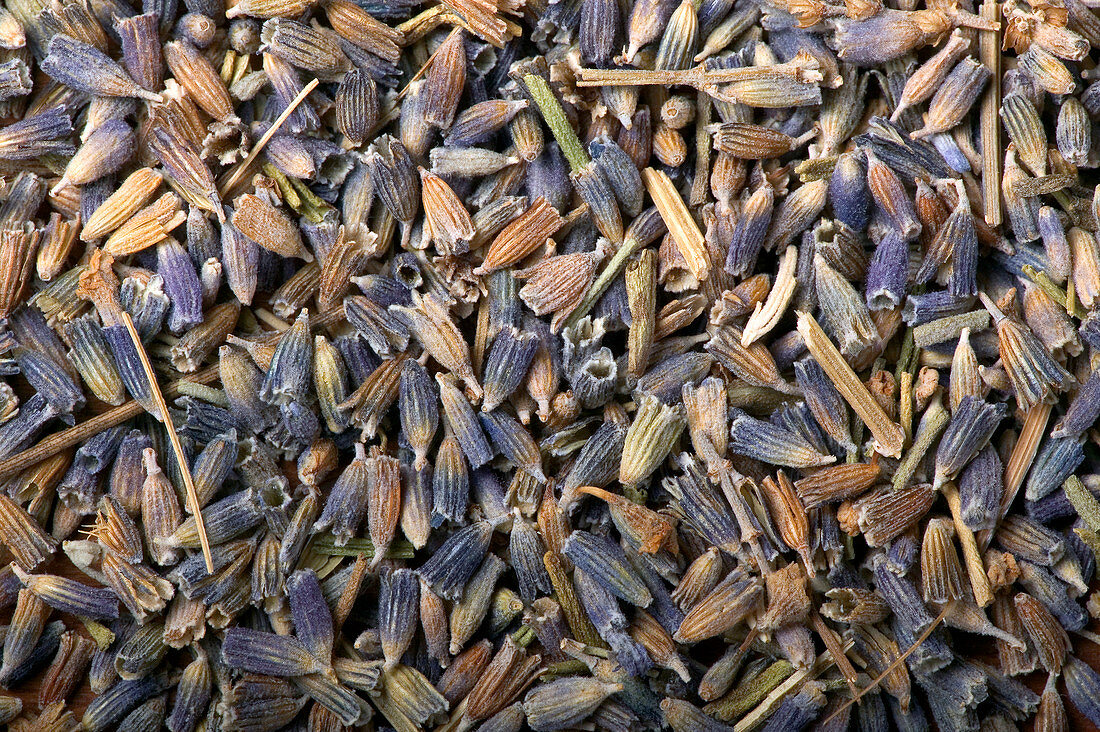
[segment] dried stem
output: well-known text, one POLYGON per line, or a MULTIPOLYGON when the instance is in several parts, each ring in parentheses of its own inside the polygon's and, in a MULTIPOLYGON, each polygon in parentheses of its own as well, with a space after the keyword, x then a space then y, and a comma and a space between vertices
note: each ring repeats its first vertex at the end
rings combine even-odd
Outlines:
MULTIPOLYGON (((999 30, 987 30, 979 33, 979 54, 981 62, 993 73, 982 100, 980 111, 980 126, 982 145, 982 178, 984 217, 989 226, 997 227, 1003 223, 1003 212, 1001 198, 1001 159, 1003 154, 1000 137, 1001 75, 1001 44, 999 30)), ((996 21, 1000 15, 998 2, 984 2, 980 7, 981 18, 996 21)))
POLYGON ((799 311, 797 329, 802 335, 809 351, 833 382, 841 394, 870 430, 875 440, 876 450, 889 457, 900 456, 904 442, 904 434, 901 428, 893 422, 874 399, 854 371, 811 314, 799 311))
POLYGON ((524 83, 538 106, 541 114, 558 143, 572 170, 578 172, 589 164, 590 160, 575 131, 566 116, 558 100, 544 79, 534 74, 529 74, 524 77, 524 83))
POLYGON ((1100 634, 1083 629, 1079 630, 1071 631, 1076 635, 1089 641, 1094 644, 1100 646, 1100 634))
POLYGON ((758 303, 755 310, 745 325, 741 339, 741 345, 747 348, 771 331, 785 314, 797 287, 796 273, 798 254, 798 248, 792 245, 787 248, 779 265, 774 284, 768 294, 767 298, 763 304, 758 303))
POLYGON ((394 28, 399 34, 401 41, 400 45, 407 47, 417 42, 437 27, 445 22, 446 16, 452 14, 445 5, 437 5, 425 10, 394 28))
POLYGON ((162 421, 166 430, 185 484, 187 499, 196 522, 196 526, 208 572, 212 574, 214 570, 211 551, 201 510, 202 509, 193 480, 187 458, 174 425, 165 400, 157 381, 156 375, 139 335, 128 312, 122 311, 121 318, 133 342, 149 383, 152 396, 160 413, 162 421))
POLYGON ((709 95, 705 92, 698 90, 696 100, 696 172, 693 178, 689 202, 694 207, 702 206, 706 202, 709 191, 709 184, 711 148, 711 138, 710 127, 712 106, 709 95))
POLYGON ((798 670, 777 687, 754 709, 734 725, 735 732, 747 732, 754 729, 762 722, 769 717, 787 695, 798 688, 808 680, 814 678, 824 672, 832 663, 832 655, 829 651, 820 655, 811 667, 798 670))
POLYGON ((812 610, 809 615, 810 622, 815 632, 819 635, 841 673, 844 677, 853 695, 859 694, 856 685, 858 673, 846 655, 843 642, 834 630, 826 624, 824 620, 816 610, 812 610))
POLYGON ((336 606, 333 619, 334 632, 339 633, 347 619, 359 595, 362 583, 370 564, 370 560, 365 553, 360 553, 356 558, 351 573, 342 591, 336 606))
MULTIPOLYGON (((79 444, 94 435, 123 423, 141 414, 145 409, 135 400, 130 400, 123 404, 63 431, 47 436, 35 445, 20 452, 0 462, 0 478, 7 477, 32 466, 68 448, 79 444)), ((168 384, 163 391, 167 399, 180 395, 180 384, 184 382, 207 384, 216 382, 219 377, 218 366, 213 366, 168 384)))
POLYGON ((908 371, 902 371, 899 389, 899 420, 903 432, 905 444, 911 444, 913 433, 913 375, 908 371))
POLYGON ((1020 436, 1005 468, 1004 485, 1004 493, 1000 509, 1002 519, 1013 501, 1031 465, 1043 436, 1053 408, 1051 404, 1039 404, 1028 411, 1020 436))
POLYGON ((911 367, 917 361, 917 348, 915 344, 915 337, 914 328, 908 327, 904 335, 895 369, 895 380, 900 383, 903 373, 907 371, 912 375, 916 371, 911 367))
POLYGON ((860 693, 837 709, 821 726, 825 726, 849 707, 875 688, 902 663, 921 645, 926 641, 945 618, 952 605, 948 604, 914 643, 879 675, 868 684, 860 693))
POLYGON ((942 433, 950 420, 950 416, 941 404, 941 400, 938 396, 924 413, 917 433, 908 451, 893 476, 892 482, 895 492, 904 489, 912 478, 925 455, 942 433))
POLYGON ((707 69, 703 64, 684 70, 602 69, 590 68, 579 68, 576 73, 576 86, 581 87, 651 85, 669 86, 674 85, 685 85, 694 87, 698 90, 707 91, 706 87, 727 83, 769 78, 778 73, 796 78, 797 69, 790 62, 786 63, 724 69, 707 69))
POLYGON ((631 257, 639 251, 642 247, 641 243, 635 239, 628 236, 614 254, 589 288, 580 304, 573 311, 566 320, 566 326, 573 325, 586 315, 616 278, 622 273, 631 257))
MULTIPOLYGON (((1064 290, 1054 283, 1046 272, 1036 270, 1031 264, 1025 264, 1022 268, 1023 273, 1058 304, 1063 306, 1069 315, 1082 320, 1087 316, 1087 312, 1080 304, 1071 291, 1064 290)), ((1073 279, 1069 278, 1068 283, 1072 287, 1073 279)))
POLYGON ((246 173, 252 164, 256 160, 267 144, 294 111, 319 84, 319 80, 315 77, 291 102, 254 146, 247 157, 231 172, 228 178, 219 189, 220 196, 226 196, 246 173))
POLYGON ((1100 503, 1084 485, 1078 476, 1072 475, 1063 483, 1063 490, 1066 496, 1078 514, 1093 532, 1100 533, 1100 503))
POLYGON ((973 332, 978 332, 989 327, 990 315, 986 310, 976 310, 969 312, 945 317, 916 326, 912 330, 914 346, 920 348, 930 347, 939 343, 957 340, 963 329, 968 328, 973 332))
MULTIPOLYGON (((577 71, 576 84, 580 87, 651 85, 689 85, 698 87, 706 83, 716 83, 715 72, 707 72, 701 65, 685 70, 602 69, 582 68, 577 71)), ((720 81, 729 81, 741 78, 742 74, 722 79, 720 81)))
MULTIPOLYGON (((454 28, 445 40, 438 45, 435 50, 405 86, 397 95, 395 99, 399 101, 406 96, 412 84, 424 75, 430 67, 441 49, 444 48, 449 38, 457 33, 461 32, 461 28, 454 28)), ((438 9, 444 6, 437 6, 438 9)))
MULTIPOLYGON (((345 319, 344 309, 342 303, 340 305, 316 316, 312 314, 310 316, 310 327, 313 332, 322 329, 335 325, 345 319)), ((276 344, 286 332, 284 331, 270 331, 255 339, 255 342, 266 345, 276 344)))

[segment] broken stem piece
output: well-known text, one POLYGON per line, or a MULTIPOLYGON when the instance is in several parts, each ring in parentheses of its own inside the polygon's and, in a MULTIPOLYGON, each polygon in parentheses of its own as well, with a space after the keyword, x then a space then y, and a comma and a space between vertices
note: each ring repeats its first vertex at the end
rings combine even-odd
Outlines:
POLYGON ((904 443, 904 434, 899 425, 893 422, 874 399, 854 371, 811 314, 804 312, 798 312, 797 330, 802 336, 810 353, 826 373, 841 394, 870 430, 875 440, 875 449, 887 457, 899 457, 904 443))
POLYGON ((538 107, 543 118, 557 141, 573 172, 578 172, 589 164, 590 160, 574 129, 565 114, 559 101, 543 78, 534 74, 529 74, 524 77, 524 83, 538 107))

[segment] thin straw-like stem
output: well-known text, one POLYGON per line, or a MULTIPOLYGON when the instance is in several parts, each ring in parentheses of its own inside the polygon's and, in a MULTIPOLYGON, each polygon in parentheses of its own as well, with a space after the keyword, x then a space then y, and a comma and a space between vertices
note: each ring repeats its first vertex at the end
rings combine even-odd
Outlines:
POLYGON ((856 685, 858 675, 853 665, 846 655, 843 642, 834 630, 826 624, 824 620, 816 610, 811 610, 809 617, 811 625, 822 640, 848 685, 853 695, 859 694, 856 685))
MULTIPOLYGON (((30 467, 68 448, 79 444, 94 435, 123 423, 141 414, 144 410, 140 403, 135 400, 130 400, 121 405, 65 430, 49 435, 36 444, 0 462, 0 478, 4 478, 30 467)), ((180 384, 184 382, 199 384, 210 384, 216 382, 219 377, 218 366, 213 366, 167 385, 163 391, 166 398, 172 398, 180 394, 180 384)))
POLYGON ((355 603, 358 599, 361 586, 369 567, 370 561, 365 553, 359 553, 354 563, 351 574, 347 580, 336 606, 333 620, 334 632, 339 633, 347 619, 355 603))
POLYGON ((445 40, 438 45, 435 50, 399 93, 397 93, 396 100, 401 100, 406 96, 412 84, 423 76, 431 66, 441 49, 444 48, 449 38, 457 33, 461 32, 461 28, 454 28, 445 40))
MULTIPOLYGON (((1033 265, 1026 264, 1021 268, 1024 274, 1058 304, 1064 307, 1070 316, 1080 319, 1084 319, 1088 313, 1077 300, 1072 291, 1064 290, 1055 283, 1045 271, 1036 270, 1033 265)), ((1072 287, 1074 278, 1070 277, 1067 284, 1072 287)))
POLYGON ((734 728, 735 732, 747 732, 754 729, 771 715, 789 693, 801 688, 802 684, 824 672, 832 664, 832 653, 827 652, 819 655, 815 663, 808 668, 799 669, 768 694, 766 698, 753 710, 735 724, 734 728))
POLYGON ((302 90, 279 116, 252 149, 249 154, 230 174, 227 180, 219 189, 220 195, 226 196, 245 174, 270 140, 279 130, 293 112, 318 85, 320 81, 315 77, 302 90))
MULTIPOLYGON (((1001 162, 1003 153, 1000 138, 1001 70, 1001 44, 998 31, 988 30, 979 33, 979 54, 981 62, 991 71, 991 77, 982 99, 980 111, 980 126, 982 146, 982 180, 984 215, 985 220, 991 227, 1001 226, 1003 219, 1001 197, 1001 162)), ((999 16, 999 5, 995 2, 984 2, 980 10, 983 19, 996 21, 999 16)))
POLYGON ((1084 485, 1078 476, 1072 475, 1063 483, 1063 490, 1066 496, 1078 514, 1092 531, 1100 533, 1100 504, 1095 497, 1084 485))
POLYGON ((869 692, 876 688, 880 683, 900 665, 904 663, 908 656, 927 640, 944 619, 950 608, 949 603, 914 643, 879 675, 874 679, 856 696, 849 700, 835 711, 821 726, 825 726, 849 707, 869 692))
POLYGON ((701 85, 706 77, 702 65, 684 70, 603 69, 583 68, 577 71, 576 83, 578 87, 621 86, 646 85, 701 85))
POLYGON ((711 136, 710 127, 712 106, 709 95, 702 91, 697 91, 696 102, 697 115, 696 130, 696 172, 692 182, 692 187, 689 199, 690 205, 694 207, 702 206, 706 202, 709 191, 709 177, 711 150, 711 136))
POLYGON ((664 172, 647 167, 640 172, 644 184, 667 227, 678 250, 694 277, 701 282, 708 277, 710 265, 704 237, 675 186, 664 172))
POLYGON ((590 160, 576 133, 565 114, 558 100, 542 77, 534 74, 529 74, 524 77, 524 83, 539 109, 542 116, 557 141, 573 172, 578 172, 589 164, 590 160))
POLYGON ((128 312, 122 310, 121 317, 134 344, 150 386, 151 394, 159 411, 184 481, 188 501, 194 518, 208 572, 212 574, 214 570, 210 545, 201 511, 202 506, 199 500, 187 458, 174 425, 164 397, 158 384, 155 372, 131 318, 128 312))

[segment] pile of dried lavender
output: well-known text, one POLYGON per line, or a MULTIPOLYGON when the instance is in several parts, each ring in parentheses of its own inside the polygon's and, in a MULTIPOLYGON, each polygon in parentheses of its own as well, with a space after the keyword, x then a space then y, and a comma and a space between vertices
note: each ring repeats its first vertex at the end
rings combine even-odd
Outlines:
POLYGON ((1090 589, 1100 548, 1100 368, 1100 199, 1092 134, 1100 113, 1096 0, 971 1, 683 0, 183 0, 6 0, 0 14, 0 468, 3 632, 0 686, 13 691, 40 676, 38 697, 0 695, 0 721, 16 732, 324 729, 639 730, 1008 730, 1033 717, 1039 731, 1068 729, 1068 709, 1100 726, 1100 674, 1076 656, 1100 600, 1090 589))

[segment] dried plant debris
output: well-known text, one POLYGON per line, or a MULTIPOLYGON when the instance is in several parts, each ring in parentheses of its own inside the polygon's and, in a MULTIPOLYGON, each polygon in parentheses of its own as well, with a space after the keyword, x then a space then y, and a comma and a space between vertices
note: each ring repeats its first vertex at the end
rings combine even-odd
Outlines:
POLYGON ((0 545, 0 724, 18 732, 86 730, 627 730, 1064 729, 1100 722, 1100 681, 1089 623, 1100 618, 1100 293, 1099 58, 1100 4, 1086 0, 996 3, 832 0, 196 0, 143 3, 11 0, 0 7, 0 545))

